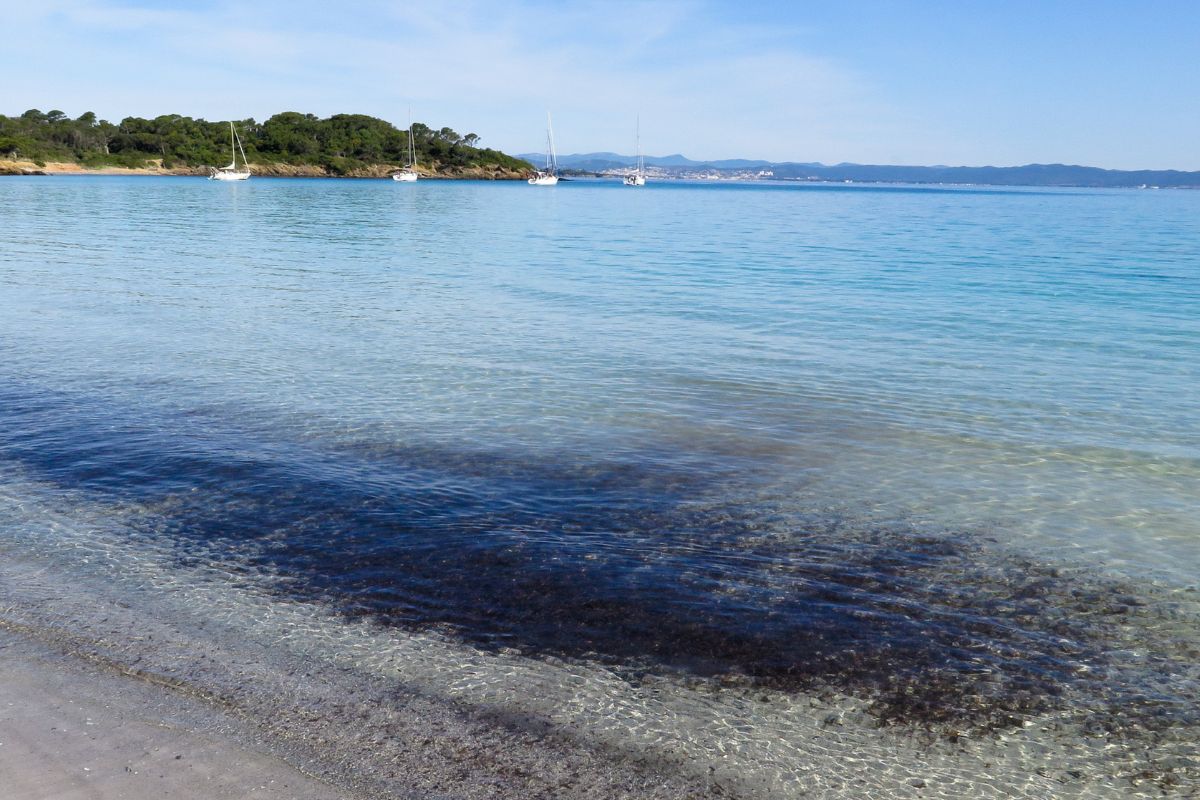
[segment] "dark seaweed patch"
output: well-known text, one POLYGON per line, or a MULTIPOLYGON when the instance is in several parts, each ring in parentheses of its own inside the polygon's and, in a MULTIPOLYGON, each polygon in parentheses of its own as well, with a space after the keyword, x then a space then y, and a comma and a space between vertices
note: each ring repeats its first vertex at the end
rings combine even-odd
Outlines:
POLYGON ((266 574, 277 591, 391 625, 441 631, 486 648, 516 648, 530 655, 604 661, 630 671, 671 671, 724 685, 851 693, 866 699, 879 722, 945 730, 999 730, 1068 704, 1085 709, 1095 736, 1160 735, 1200 725, 1176 678, 1195 667, 1185 659, 1187 640, 1162 633, 1160 614, 1128 589, 1007 553, 980 536, 893 526, 863 526, 820 515, 782 515, 787 498, 742 500, 753 477, 713 463, 685 471, 656 458, 617 462, 546 453, 525 457, 424 447, 364 446, 331 451, 214 430, 194 421, 139 419, 61 399, 8 393, 3 399, 0 453, 47 481, 150 507, 138 535, 169 538, 183 561, 215 559, 250 576, 266 574), (1157 663, 1124 654, 1153 648, 1157 663))

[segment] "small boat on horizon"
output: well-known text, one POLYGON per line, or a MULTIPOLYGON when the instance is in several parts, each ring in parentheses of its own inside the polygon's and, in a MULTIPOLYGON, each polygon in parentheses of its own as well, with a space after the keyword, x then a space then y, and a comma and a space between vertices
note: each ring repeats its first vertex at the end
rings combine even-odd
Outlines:
POLYGON ((540 186, 552 186, 558 184, 557 167, 550 112, 547 111, 547 149, 545 166, 543 170, 537 170, 533 176, 526 181, 531 185, 540 186))
POLYGON ((393 181, 402 182, 414 182, 418 180, 419 176, 415 169, 415 149, 412 125, 410 113, 410 123, 407 130, 408 142, 408 162, 406 166, 398 172, 391 176, 393 181))
POLYGON ((217 168, 210 168, 209 180, 226 181, 236 181, 247 180, 251 175, 246 157, 240 139, 237 135, 232 120, 230 124, 231 138, 231 163, 225 167, 217 168), (243 165, 241 170, 237 170, 237 154, 241 150, 243 165))
POLYGON ((640 147, 640 113, 637 119, 636 150, 636 164, 634 173, 625 176, 623 182, 625 186, 645 186, 646 180, 644 161, 640 147))

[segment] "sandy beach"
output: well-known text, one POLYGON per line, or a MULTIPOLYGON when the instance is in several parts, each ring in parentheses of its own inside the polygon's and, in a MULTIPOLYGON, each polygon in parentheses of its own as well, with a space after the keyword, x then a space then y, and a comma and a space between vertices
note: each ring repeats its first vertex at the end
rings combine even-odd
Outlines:
POLYGON ((310 776, 277 758, 239 743, 239 721, 186 696, 142 680, 121 676, 101 667, 61 656, 8 631, 0 631, 0 773, 5 779, 4 796, 9 800, 116 800, 145 800, 164 797, 201 800, 260 798, 264 800, 321 800, 354 796, 310 776))
POLYGON ((177 175, 207 175, 207 170, 189 167, 163 168, 160 162, 152 162, 146 168, 133 168, 110 166, 92 168, 73 162, 45 162, 40 164, 27 160, 12 160, 0 159, 0 175, 177 175))
MULTIPOLYGON (((45 162, 41 164, 26 160, 0 160, 0 175, 109 176, 208 176, 208 167, 163 167, 160 160, 151 160, 145 168, 134 168, 113 166, 89 167, 73 162, 45 162)), ((250 169, 256 177, 332 177, 385 179, 399 169, 399 165, 375 164, 352 170, 342 175, 334 174, 320 165, 297 165, 275 163, 271 164, 251 164, 250 169)), ((512 180, 523 180, 528 173, 496 169, 469 167, 441 171, 419 170, 423 179, 512 180)))
MULTIPOLYGON (((625 798, 629 800, 708 797, 713 778, 677 772, 679 766, 647 754, 626 753, 589 740, 575 726, 559 731, 541 715, 510 710, 502 704, 519 699, 511 692, 483 705, 428 692, 420 673, 439 662, 435 642, 410 641, 409 646, 427 649, 391 680, 369 675, 348 663, 296 652, 282 639, 269 643, 225 628, 226 611, 196 604, 195 588, 180 585, 151 606, 112 595, 103 584, 5 554, 0 568, 0 775, 20 774, 20 791, 3 799, 81 798, 138 800, 166 796, 186 798, 412 798, 625 798), (175 613, 205 607, 207 611, 187 622, 175 613), (146 789, 134 781, 148 775, 158 782, 146 789)), ((314 608, 254 603, 262 617, 263 633, 286 633, 324 624, 314 608)), ((480 667, 460 660, 460 653, 447 653, 455 675, 468 680, 480 667)), ((367 650, 394 664, 399 655, 371 645, 367 650)), ((358 641, 365 632, 338 625, 336 629, 358 641)), ((241 600, 222 591, 217 604, 241 600)))

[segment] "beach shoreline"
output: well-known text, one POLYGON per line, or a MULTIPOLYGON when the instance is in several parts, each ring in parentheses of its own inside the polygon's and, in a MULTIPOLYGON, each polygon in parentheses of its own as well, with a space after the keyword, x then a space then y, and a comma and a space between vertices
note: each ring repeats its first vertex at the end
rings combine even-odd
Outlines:
MULTIPOLYGON (((27 160, 12 160, 0 159, 0 176, 127 176, 208 177, 208 167, 164 167, 160 160, 150 161, 147 167, 137 168, 113 166, 89 167, 73 162, 44 162, 40 164, 27 160)), ((254 177, 343 178, 386 179, 401 168, 397 165, 377 164, 336 174, 319 165, 251 164, 250 169, 254 177)), ((462 169, 442 171, 418 170, 422 179, 438 180, 525 180, 527 173, 506 170, 470 167, 462 169)))
MULTIPOLYGON (((271 643, 233 631, 218 615, 187 621, 171 603, 147 605, 141 592, 113 594, 82 575, 10 552, 0 570, 0 774, 7 774, 9 761, 20 766, 22 784, 14 799, 159 797, 172 780, 170 796, 191 800, 247 797, 358 800, 383 797, 546 798, 698 799, 709 795, 711 780, 677 774, 677 764, 606 747, 559 730, 535 713, 517 713, 501 703, 474 704, 407 681, 417 675, 373 676, 345 661, 293 651, 281 641, 271 643), (140 775, 148 770, 159 783, 148 795, 134 792, 126 766, 140 775), (111 783, 99 792, 86 782, 102 772, 111 783), (61 730, 88 731, 66 748, 61 730)), ((295 630, 296 613, 316 625, 318 610, 272 603, 262 607, 270 626, 295 630)))
POLYGON ((45 798, 126 798, 130 800, 167 796, 184 800, 232 800, 251 796, 268 800, 320 800, 357 797, 345 788, 333 786, 246 742, 241 721, 198 700, 150 681, 125 676, 98 664, 64 655, 10 629, 0 627, 0 772, 6 779, 5 796, 13 800, 45 798))

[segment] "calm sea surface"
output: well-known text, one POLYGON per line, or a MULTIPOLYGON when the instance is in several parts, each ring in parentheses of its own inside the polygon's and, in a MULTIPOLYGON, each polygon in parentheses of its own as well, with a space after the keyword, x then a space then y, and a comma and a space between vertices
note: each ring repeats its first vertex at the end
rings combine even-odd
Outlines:
POLYGON ((267 180, 224 186, 193 178, 61 178, 0 179, 0 557, 98 584, 122 602, 220 621, 234 634, 475 705, 516 707, 601 744, 658 754, 682 774, 726 775, 726 792, 767 796, 817 795, 855 796, 850 784, 821 778, 811 765, 861 755, 879 795, 915 792, 916 762, 931 770, 926 796, 1003 795, 1123 796, 1195 789, 1197 576, 1200 565, 1200 192, 657 183, 635 191, 606 181, 533 188, 521 183, 267 180), (968 754, 906 757, 881 738, 918 730, 969 743, 968 754), (835 745, 816 746, 832 712, 823 706, 809 730, 799 722, 816 697, 845 716, 835 745), (997 742, 1053 717, 1060 727, 997 757, 997 742), (675 688, 646 690, 647 675, 675 688))

